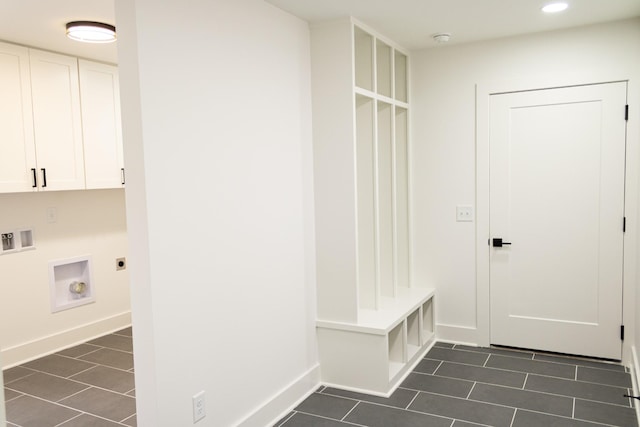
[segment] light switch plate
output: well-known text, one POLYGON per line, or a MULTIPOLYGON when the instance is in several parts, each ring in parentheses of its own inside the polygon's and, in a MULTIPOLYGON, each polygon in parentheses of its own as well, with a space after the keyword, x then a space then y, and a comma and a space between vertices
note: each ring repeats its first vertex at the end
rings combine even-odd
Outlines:
POLYGON ((459 222, 472 222, 474 217, 473 206, 469 205, 460 205, 456 206, 456 221, 459 222))

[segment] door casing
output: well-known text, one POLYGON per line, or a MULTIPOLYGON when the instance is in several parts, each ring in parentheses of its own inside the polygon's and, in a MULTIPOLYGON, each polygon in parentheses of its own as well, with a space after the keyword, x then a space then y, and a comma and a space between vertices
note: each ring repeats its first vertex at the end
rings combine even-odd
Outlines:
MULTIPOLYGON (((607 78, 607 76, 597 76, 587 80, 577 80, 557 79, 545 77, 520 80, 477 83, 476 88, 476 196, 475 204, 476 216, 476 327, 465 327, 446 337, 448 340, 475 344, 486 347, 490 346, 490 302, 489 247, 487 242, 490 237, 489 228, 489 101, 492 94, 556 88, 563 87, 618 82, 630 82, 625 78, 607 78)), ((627 219, 627 228, 624 239, 623 304, 623 323, 625 327, 625 338, 623 342, 622 361, 625 365, 631 361, 633 340, 635 333, 635 319, 633 313, 635 307, 636 291, 635 287, 637 262, 635 243, 638 228, 634 224, 637 219, 636 211, 638 204, 638 186, 637 179, 640 166, 637 161, 639 145, 632 139, 637 133, 638 125, 630 121, 627 126, 627 143, 625 203, 625 215, 627 219)), ((631 83, 629 93, 634 94, 631 83)))

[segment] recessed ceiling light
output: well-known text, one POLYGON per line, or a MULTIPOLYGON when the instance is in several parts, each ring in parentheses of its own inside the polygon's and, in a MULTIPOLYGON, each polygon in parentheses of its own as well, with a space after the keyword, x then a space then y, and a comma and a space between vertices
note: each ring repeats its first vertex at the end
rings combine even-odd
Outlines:
POLYGON ((86 21, 74 21, 66 24, 66 33, 69 38, 78 41, 92 43, 109 43, 116 40, 116 36, 115 27, 112 25, 98 22, 86 21))
POLYGON ((552 3, 545 5, 542 9, 542 11, 546 13, 555 13, 563 11, 567 9, 568 8, 568 4, 563 2, 554 2, 556 3, 552 3))

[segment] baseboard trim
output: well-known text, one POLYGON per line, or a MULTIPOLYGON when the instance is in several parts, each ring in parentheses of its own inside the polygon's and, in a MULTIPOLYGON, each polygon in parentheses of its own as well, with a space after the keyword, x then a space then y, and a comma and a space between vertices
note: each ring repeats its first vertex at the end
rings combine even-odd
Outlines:
POLYGON ((273 425, 288 414, 318 388, 320 384, 320 366, 318 362, 314 366, 295 380, 278 392, 270 399, 262 404, 254 411, 237 424, 238 427, 261 427, 273 425))
POLYGON ((480 345, 478 338, 478 329, 469 327, 458 326, 443 324, 436 324, 436 336, 437 341, 476 346, 480 345))
MULTIPOLYGON (((633 395, 638 397, 640 390, 639 386, 640 384, 640 378, 638 377, 640 374, 640 366, 635 344, 631 348, 632 361, 631 362, 631 374, 633 390, 633 395)), ((632 399, 634 403, 634 407, 636 412, 636 417, 640 426, 640 401, 637 399, 632 399)))
POLYGON ((1 369, 7 369, 65 349, 113 332, 131 325, 131 312, 127 311, 122 313, 52 334, 14 346, 2 349, 0 352, 1 358, 4 363, 1 369))

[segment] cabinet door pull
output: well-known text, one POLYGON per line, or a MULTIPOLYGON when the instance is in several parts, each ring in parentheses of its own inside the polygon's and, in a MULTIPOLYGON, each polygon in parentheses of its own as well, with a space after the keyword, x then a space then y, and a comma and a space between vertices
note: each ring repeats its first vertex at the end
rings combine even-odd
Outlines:
POLYGON ((42 173, 43 177, 43 182, 42 186, 43 188, 47 187, 46 170, 45 168, 41 168, 42 173))
POLYGON ((125 169, 123 168, 121 168, 121 184, 124 185, 125 185, 125 180, 126 182, 125 175, 125 169))
POLYGON ((36 188, 37 186, 37 173, 36 168, 31 168, 33 180, 33 183, 32 188, 36 188))

